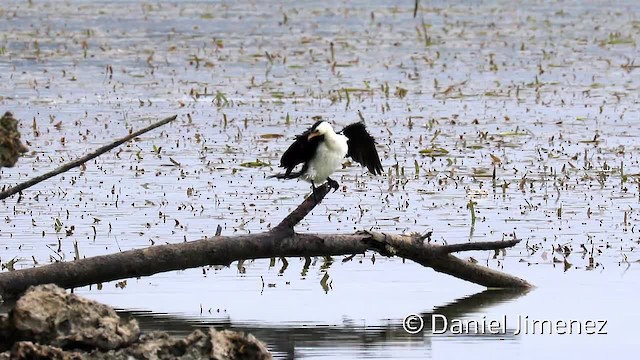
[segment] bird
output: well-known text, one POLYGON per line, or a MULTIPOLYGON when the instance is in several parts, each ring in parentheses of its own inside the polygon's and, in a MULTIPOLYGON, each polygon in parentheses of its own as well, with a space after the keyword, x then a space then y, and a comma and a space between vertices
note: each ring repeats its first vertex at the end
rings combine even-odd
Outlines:
POLYGON ((285 168, 285 173, 271 176, 280 179, 291 179, 300 178, 311 183, 314 197, 317 203, 316 192, 316 184, 327 181, 328 185, 336 191, 339 187, 339 183, 329 177, 341 166, 345 157, 349 157, 364 166, 374 175, 382 175, 383 169, 376 147, 376 141, 368 132, 363 122, 357 122, 346 126, 336 134, 332 125, 324 120, 318 120, 311 128, 296 136, 295 140, 283 154, 280 161, 280 167, 285 168), (303 164, 301 169, 297 173, 293 171, 299 164, 303 164))

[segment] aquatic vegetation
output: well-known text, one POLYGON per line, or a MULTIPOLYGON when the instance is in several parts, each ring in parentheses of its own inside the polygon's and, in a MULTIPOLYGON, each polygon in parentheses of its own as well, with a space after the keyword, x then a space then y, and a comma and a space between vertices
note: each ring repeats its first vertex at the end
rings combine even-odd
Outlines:
MULTIPOLYGON (((211 235, 219 225, 223 234, 264 232, 310 192, 306 184, 268 179, 291 138, 321 117, 341 127, 362 118, 377 140, 385 175, 377 179, 351 168, 336 172, 342 186, 299 226, 301 232, 352 232, 357 230, 434 232, 433 242, 460 243, 479 239, 523 239, 519 246, 490 258, 473 257, 478 263, 508 272, 520 272, 552 283, 579 278, 606 292, 616 286, 634 287, 632 272, 637 267, 640 176, 637 141, 638 39, 640 26, 632 3, 627 12, 589 2, 573 5, 425 3, 401 6, 385 3, 316 5, 304 3, 275 6, 243 2, 203 3, 194 8, 187 3, 59 3, 54 9, 44 3, 11 1, 0 10, 0 108, 20 119, 21 140, 29 149, 13 168, 1 168, 0 177, 5 187, 50 169, 164 115, 179 114, 178 120, 155 133, 132 140, 119 149, 3 202, 0 262, 5 270, 159 244, 187 241, 211 235)), ((110 283, 86 289, 97 297, 120 296, 132 307, 145 307, 174 290, 204 295, 156 306, 160 309, 199 315, 200 303, 220 319, 253 309, 237 298, 282 305, 286 294, 294 291, 314 308, 347 293, 396 304, 395 294, 432 287, 437 278, 400 262, 359 254, 345 264, 335 259, 330 269, 321 269, 322 259, 291 259, 281 273, 283 261, 245 261, 240 268, 206 268, 120 284, 110 283), (204 292, 203 288, 233 293, 229 300, 204 292), (388 274, 401 274, 410 284, 391 279, 388 274), (236 309, 233 315, 214 309, 236 309)), ((330 310, 322 309, 316 319, 324 319, 330 310)))

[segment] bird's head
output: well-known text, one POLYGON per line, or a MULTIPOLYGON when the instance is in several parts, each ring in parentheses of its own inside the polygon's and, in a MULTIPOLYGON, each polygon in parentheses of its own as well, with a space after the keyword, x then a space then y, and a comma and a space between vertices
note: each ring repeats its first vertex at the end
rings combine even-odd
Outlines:
POLYGON ((323 121, 318 121, 312 128, 307 138, 307 140, 311 140, 313 138, 318 136, 322 136, 330 134, 334 132, 333 128, 329 122, 323 121))

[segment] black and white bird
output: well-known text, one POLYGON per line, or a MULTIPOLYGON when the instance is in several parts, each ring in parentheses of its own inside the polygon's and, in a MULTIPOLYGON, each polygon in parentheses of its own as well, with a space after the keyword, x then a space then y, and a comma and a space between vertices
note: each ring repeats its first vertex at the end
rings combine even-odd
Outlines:
POLYGON ((336 133, 329 122, 320 120, 316 122, 311 128, 296 137, 295 141, 283 154, 279 166, 286 169, 285 173, 272 176, 281 179, 290 179, 299 178, 311 182, 314 196, 316 185, 326 180, 331 188, 338 190, 338 182, 329 177, 342 165, 345 156, 351 157, 355 161, 368 168, 369 172, 375 175, 382 174, 383 169, 375 145, 375 140, 367 131, 364 123, 359 122, 348 125, 341 131, 336 133), (292 172, 299 164, 303 164, 301 169, 297 172, 292 172))

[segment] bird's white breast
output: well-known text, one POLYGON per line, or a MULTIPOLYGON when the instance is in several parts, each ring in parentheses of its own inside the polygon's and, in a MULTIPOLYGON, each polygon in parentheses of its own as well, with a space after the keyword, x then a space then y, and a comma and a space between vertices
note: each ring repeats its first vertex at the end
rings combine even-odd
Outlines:
POLYGON ((325 139, 319 144, 314 157, 309 163, 309 167, 304 176, 305 180, 312 181, 317 184, 323 183, 331 174, 340 167, 348 151, 347 139, 346 136, 339 134, 331 134, 331 136, 325 136, 325 139))

